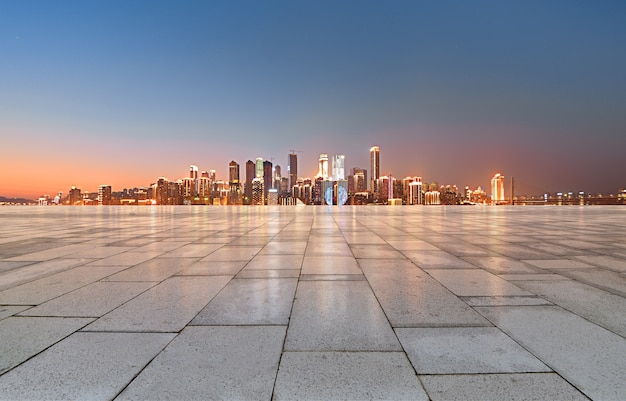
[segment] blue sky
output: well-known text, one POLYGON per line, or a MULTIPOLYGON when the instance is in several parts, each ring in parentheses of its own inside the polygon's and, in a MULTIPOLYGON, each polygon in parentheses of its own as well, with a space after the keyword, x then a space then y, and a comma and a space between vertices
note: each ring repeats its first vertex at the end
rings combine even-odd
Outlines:
POLYGON ((162 175, 174 180, 186 175, 189 163, 218 171, 218 178, 227 178, 227 164, 232 158, 242 165, 259 155, 285 167, 290 148, 300 150, 300 176, 314 176, 319 153, 346 154, 346 167, 368 167, 368 149, 380 145, 382 172, 399 177, 415 175, 444 184, 486 186, 494 172, 515 176, 520 192, 575 191, 613 192, 626 185, 624 161, 626 129, 626 3, 606 1, 228 1, 221 2, 199 1, 4 1, 0 3, 0 195, 66 191, 70 184, 93 190, 105 182, 119 188, 149 184, 162 175))

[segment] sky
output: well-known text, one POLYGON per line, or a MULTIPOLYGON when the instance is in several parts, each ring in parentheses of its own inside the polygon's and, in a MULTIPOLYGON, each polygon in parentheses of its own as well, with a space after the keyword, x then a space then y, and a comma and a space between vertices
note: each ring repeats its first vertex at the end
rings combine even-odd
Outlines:
POLYGON ((240 163, 243 180, 246 160, 270 159, 285 171, 289 152, 298 151, 300 177, 315 177, 320 153, 346 155, 346 170, 357 167, 369 169, 369 148, 380 146, 381 175, 421 176, 425 182, 487 188, 495 172, 515 178, 516 194, 538 195, 546 192, 573 191, 615 193, 626 185, 626 1, 445 1, 372 1, 366 0, 230 1, 38 1, 4 0, 0 2, 0 196, 36 197, 68 190, 73 184, 85 191, 96 191, 100 184, 112 185, 113 191, 152 184, 162 175, 173 181, 188 175, 190 163, 202 170, 216 170, 218 179, 228 180, 228 164, 232 159, 240 163))

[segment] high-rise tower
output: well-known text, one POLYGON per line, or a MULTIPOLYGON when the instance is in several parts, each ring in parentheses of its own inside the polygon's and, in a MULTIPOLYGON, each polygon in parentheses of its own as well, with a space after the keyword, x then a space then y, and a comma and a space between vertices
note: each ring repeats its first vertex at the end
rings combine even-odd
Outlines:
POLYGON ((329 176, 328 161, 328 155, 326 154, 320 154, 319 161, 319 168, 318 177, 322 177, 324 180, 328 180, 329 176))
POLYGON ((345 155, 334 155, 332 159, 332 179, 336 181, 345 180, 345 155))
POLYGON ((229 164, 229 183, 239 183, 240 177, 240 168, 239 164, 235 161, 231 161, 229 164))
POLYGON ((293 194, 293 188, 296 184, 298 176, 298 171, 297 154, 293 153, 289 153, 288 164, 287 170, 288 168, 289 192, 293 194))
POLYGON ((377 145, 370 148, 370 161, 371 183, 371 191, 375 193, 378 192, 377 183, 380 176, 380 149, 377 145))
POLYGON ((255 178, 259 178, 262 179, 263 177, 263 167, 264 159, 260 157, 258 157, 257 159, 256 157, 255 178))
POLYGON ((273 188, 273 164, 271 161, 267 160, 263 162, 263 174, 261 178, 263 179, 264 187, 264 195, 265 199, 267 199, 268 191, 273 188))
POLYGON ((245 200, 244 204, 250 204, 252 197, 252 182, 255 177, 255 163, 249 159, 246 163, 246 174, 244 192, 245 200))
POLYGON ((495 204, 505 201, 504 186, 504 176, 499 173, 497 173, 491 180, 492 203, 495 204))

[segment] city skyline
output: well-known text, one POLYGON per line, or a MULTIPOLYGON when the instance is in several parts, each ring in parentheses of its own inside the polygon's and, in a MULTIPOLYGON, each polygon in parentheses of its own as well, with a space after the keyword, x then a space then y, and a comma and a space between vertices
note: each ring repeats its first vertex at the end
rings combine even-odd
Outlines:
POLYGON ((626 27, 626 5, 619 2, 594 3, 546 2, 503 3, 490 1, 425 3, 400 1, 388 4, 370 1, 349 2, 185 2, 81 3, 61 2, 6 2, 0 15, 0 48, 6 61, 0 68, 0 196, 33 198, 77 185, 96 190, 103 182, 117 189, 150 184, 159 176, 182 177, 181 167, 194 163, 216 171, 217 177, 228 178, 228 161, 237 160, 243 168, 246 160, 259 156, 281 166, 287 177, 288 153, 297 150, 299 177, 315 177, 319 154, 345 154, 346 168, 370 166, 366 147, 374 143, 385 151, 380 160, 380 175, 408 176, 416 174, 437 182, 488 188, 496 171, 516 178, 516 193, 534 195, 557 191, 615 192, 626 185, 622 160, 626 142, 626 27))

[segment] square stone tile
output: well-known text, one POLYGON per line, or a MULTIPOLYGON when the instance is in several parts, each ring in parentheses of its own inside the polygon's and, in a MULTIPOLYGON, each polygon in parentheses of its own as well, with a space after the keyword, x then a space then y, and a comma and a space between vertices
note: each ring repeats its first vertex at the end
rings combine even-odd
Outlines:
POLYGON ((436 251, 441 250, 434 245, 425 241, 417 239, 398 239, 394 240, 388 240, 387 243, 397 250, 402 251, 436 251))
POLYGON ((553 373, 546 373, 518 374, 491 374, 469 375, 431 375, 419 376, 432 401, 465 401, 469 400, 498 401, 504 400, 513 401, 527 401, 531 400, 540 401, 546 400, 559 401, 578 401, 589 400, 587 398, 559 376, 553 373))
POLYGON ((559 307, 543 306, 507 306, 503 307, 481 307, 476 309, 516 341, 548 365, 562 377, 592 399, 603 400, 617 400, 626 398, 626 383, 623 379, 623 373, 626 369, 626 339, 617 335, 559 307))
POLYGON ((302 266, 302 274, 363 274, 356 260, 354 257, 348 256, 336 256, 332 257, 324 256, 305 256, 302 266))
POLYGON ((547 372, 551 371, 548 367, 498 329, 491 327, 466 327, 464 328, 399 328, 395 330, 402 345, 418 374, 459 374, 482 373, 533 372, 547 372))
POLYGON ((585 263, 573 260, 567 259, 552 259, 550 260, 526 260, 525 262, 543 269, 573 269, 592 268, 596 267, 585 263))
POLYGON ((203 258, 217 250, 222 248, 223 244, 187 244, 167 252, 161 255, 162 258, 203 258))
POLYGON ((15 287, 0 291, 0 304, 9 305, 36 305, 57 297, 113 274, 126 268, 117 266, 81 266, 15 287))
POLYGON ((353 256, 352 252, 348 244, 342 241, 331 241, 327 238, 323 238, 322 237, 323 241, 317 242, 309 242, 306 251, 305 256, 324 256, 328 257, 333 256, 353 256))
POLYGON ((165 332, 178 332, 188 324, 194 317, 230 280, 230 276, 181 276, 170 278, 166 280, 118 308, 100 318, 85 328, 84 331, 165 332))
POLYGON ((540 297, 532 296, 495 296, 491 297, 463 297, 461 298, 464 302, 473 307, 478 306, 513 306, 536 305, 552 305, 554 304, 540 297))
POLYGON ((597 256, 591 255, 585 256, 575 256, 574 258, 579 261, 617 272, 626 273, 626 258, 620 258, 611 256, 601 255, 597 256))
POLYGON ((209 276, 234 276, 240 272, 248 262, 244 260, 245 261, 198 261, 181 270, 176 273, 178 275, 188 275, 193 276, 197 275, 202 276, 202 275, 209 276))
POLYGON ((401 253, 389 245, 375 245, 351 245, 350 247, 353 253, 355 258, 368 258, 381 259, 402 258, 406 257, 401 253))
POLYGON ((475 266, 456 256, 444 251, 402 251, 402 253, 420 267, 424 269, 435 268, 439 269, 444 268, 475 268, 475 266))
POLYGON ((26 266, 14 269, 1 275, 0 276, 0 291, 6 289, 10 288, 32 281, 49 276, 67 270, 80 266, 85 265, 94 260, 95 259, 77 259, 61 258, 46 261, 33 263, 26 266))
POLYGON ((301 281, 298 285, 285 344, 285 350, 298 351, 399 351, 401 348, 391 327, 367 283, 362 281, 301 281))
POLYGON ((105 278, 106 281, 161 281, 176 274, 186 267, 189 266, 199 260, 198 258, 162 258, 158 257, 141 263, 105 278))
POLYGON ((44 400, 97 399, 106 400, 113 399, 173 338, 175 334, 159 333, 75 333, 68 338, 62 341, 4 375, 0 376, 0 398, 10 400, 44 400))
MULTIPOLYGON (((0 356, 0 375, 49 347, 94 320, 93 319, 77 318, 24 317, 9 317, 0 321, 0 356)), ((2 385, 0 384, 0 398, 4 399, 2 395, 2 385)), ((1 384, 4 377, 0 376, 1 384)))
POLYGON ((483 326, 491 324, 435 280, 408 260, 397 259, 381 260, 366 259, 358 261, 365 274, 370 285, 393 327, 421 327, 444 326, 483 326))
POLYGON ((297 283, 297 279, 248 279, 244 280, 238 279, 231 280, 212 301, 198 313, 191 323, 193 325, 284 325, 288 324, 297 283))
POLYGON ((463 259, 476 266, 495 274, 510 274, 514 273, 516 274, 527 273, 529 274, 541 272, 541 269, 536 268, 515 259, 499 256, 491 256, 489 257, 464 257, 463 259))
POLYGON ((216 261, 247 261, 252 259, 263 248, 256 246, 231 246, 225 245, 201 260, 202 262, 209 261, 215 262, 216 261))
POLYGON ((279 242, 277 241, 272 241, 267 243, 259 253, 259 255, 303 255, 307 247, 307 242, 305 241, 298 242, 294 241, 279 242))
POLYGON ((153 282, 96 282, 46 302, 40 305, 21 313, 20 316, 47 316, 70 317, 99 317, 109 312, 155 285, 153 282))
POLYGON ((524 295, 532 295, 532 294, 492 274, 480 269, 458 269, 454 270, 442 269, 430 269, 426 272, 455 294, 459 296, 501 296, 524 295))
POLYGON ((244 270, 238 273, 235 278, 242 279, 255 279, 278 278, 300 278, 300 269, 289 269, 271 270, 267 269, 265 270, 244 270))
POLYGON ((518 282, 519 286, 548 300, 617 334, 626 338, 626 299, 621 296, 615 295, 588 285, 571 280, 551 282, 539 281, 528 281, 518 282))
POLYGON ((321 399, 325 400, 368 399, 405 400, 429 400, 404 353, 393 352, 286 352, 282 355, 274 392, 274 400, 321 399))
POLYGON ((284 326, 213 327, 197 326, 185 328, 178 337, 141 372, 115 400, 160 399, 203 400, 211 399, 218 400, 244 399, 255 400, 270 400, 281 354, 285 330, 284 326))
POLYGON ((0 306, 0 320, 2 320, 12 316, 29 308, 31 307, 29 306, 11 306, 3 305, 5 306, 0 306))
POLYGON ((264 270, 269 269, 273 270, 284 269, 301 269, 302 267, 303 255, 256 255, 245 267, 246 270, 264 270))

